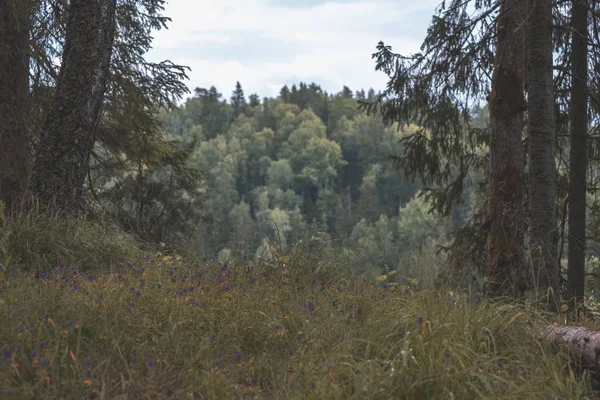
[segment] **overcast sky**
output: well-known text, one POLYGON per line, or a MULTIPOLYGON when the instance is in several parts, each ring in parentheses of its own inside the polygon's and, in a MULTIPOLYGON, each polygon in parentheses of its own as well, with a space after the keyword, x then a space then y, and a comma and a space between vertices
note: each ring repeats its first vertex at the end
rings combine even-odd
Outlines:
POLYGON ((189 88, 214 86, 228 98, 238 79, 241 83, 246 95, 257 93, 261 96, 276 96, 283 85, 304 82, 315 82, 330 93, 339 92, 345 84, 353 90, 372 87, 376 90, 383 89, 387 80, 384 72, 375 72, 371 56, 380 40, 393 47, 393 51, 406 54, 418 51, 436 7, 442 0, 170 0, 164 14, 172 19, 168 30, 155 32, 152 51, 148 55, 149 60, 158 61, 169 59, 175 63, 189 66, 191 70, 188 83, 189 88))

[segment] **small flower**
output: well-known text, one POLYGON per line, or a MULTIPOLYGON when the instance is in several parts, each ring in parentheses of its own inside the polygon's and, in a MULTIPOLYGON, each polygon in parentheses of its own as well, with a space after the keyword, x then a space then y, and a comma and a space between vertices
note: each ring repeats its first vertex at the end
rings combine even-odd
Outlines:
POLYGON ((418 316, 417 321, 418 325, 422 325, 424 321, 423 317, 422 316, 418 316))
POLYGON ((12 358, 13 352, 11 349, 8 349, 4 351, 3 356, 4 354, 4 359, 7 360, 12 358))
POLYGON ((149 368, 154 368, 155 366, 155 361, 153 359, 149 359, 148 361, 147 359, 147 364, 149 368))
POLYGON ((216 338, 217 338, 216 334, 212 334, 209 339, 209 343, 212 344, 214 344, 216 342, 216 338))
POLYGON ((238 352, 235 357, 237 363, 240 363, 242 358, 242 354, 238 352))
POLYGON ((312 301, 308 301, 306 304, 306 308, 307 308, 310 313, 311 311, 311 313, 315 311, 315 305, 312 301))

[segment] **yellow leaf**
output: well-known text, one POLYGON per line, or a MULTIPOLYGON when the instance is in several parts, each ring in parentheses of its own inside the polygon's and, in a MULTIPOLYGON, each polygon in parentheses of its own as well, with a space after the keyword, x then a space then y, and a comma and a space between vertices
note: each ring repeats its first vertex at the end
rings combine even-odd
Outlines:
POLYGON ((565 312, 569 310, 569 306, 567 304, 563 304, 561 307, 561 312, 565 312))
POLYGON ((393 275, 397 273, 399 271, 393 270, 391 272, 390 270, 388 274, 390 275, 393 275))
POLYGON ((160 245, 161 248, 164 248, 166 246, 164 242, 161 242, 160 245))
POLYGON ((387 275, 383 274, 385 275, 381 275, 377 277, 376 278, 377 281, 383 281, 387 280, 387 275))

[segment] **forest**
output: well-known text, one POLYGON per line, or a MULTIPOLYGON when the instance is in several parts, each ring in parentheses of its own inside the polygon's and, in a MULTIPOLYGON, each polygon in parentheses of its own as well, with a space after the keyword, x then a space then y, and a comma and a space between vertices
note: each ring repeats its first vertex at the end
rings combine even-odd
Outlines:
POLYGON ((148 61, 154 33, 171 25, 164 0, 0 0, 0 320, 0 399, 84 398, 213 399, 230 398, 585 399, 598 397, 600 340, 598 293, 600 289, 600 141, 600 2, 593 0, 448 0, 436 7, 419 53, 396 54, 386 42, 374 43, 373 68, 388 77, 383 88, 342 88, 329 94, 318 82, 283 82, 276 97, 246 92, 240 80, 232 88, 188 87, 189 67, 169 61, 148 61))

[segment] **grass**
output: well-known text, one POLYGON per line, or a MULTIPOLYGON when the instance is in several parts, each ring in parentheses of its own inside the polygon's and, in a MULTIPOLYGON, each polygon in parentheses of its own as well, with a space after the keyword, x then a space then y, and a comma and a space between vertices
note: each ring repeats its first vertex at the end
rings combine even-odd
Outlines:
POLYGON ((9 218, 4 218, 2 205, 0 203, 0 256, 3 260, 5 268, 22 265, 32 266, 37 273, 47 273, 53 270, 61 263, 68 265, 77 265, 84 269, 92 269, 104 263, 109 264, 118 257, 137 258, 142 253, 141 249, 143 245, 140 241, 119 229, 116 224, 106 221, 91 221, 84 218, 66 218, 58 212, 45 212, 34 202, 28 202, 28 212, 15 213, 9 218))
POLYGON ((129 259, 117 253, 106 267, 86 261, 85 268, 57 264, 52 272, 36 274, 9 268, 0 281, 0 399, 102 398, 107 399, 218 399, 241 398, 312 399, 579 399, 595 397, 587 376, 573 373, 564 352, 555 353, 534 338, 533 326, 545 317, 524 305, 514 303, 470 302, 466 296, 446 290, 438 291, 422 287, 417 280, 398 279, 404 285, 386 285, 373 279, 343 276, 336 253, 328 249, 314 248, 309 252, 299 248, 287 255, 276 254, 253 267, 232 262, 224 265, 188 260, 164 251, 129 259))

